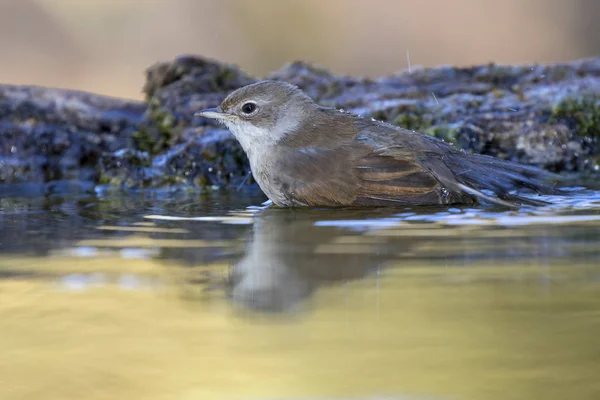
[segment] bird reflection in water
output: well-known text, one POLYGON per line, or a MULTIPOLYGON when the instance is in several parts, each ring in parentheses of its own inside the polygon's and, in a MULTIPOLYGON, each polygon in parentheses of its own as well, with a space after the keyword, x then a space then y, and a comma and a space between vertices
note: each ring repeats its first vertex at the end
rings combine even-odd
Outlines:
POLYGON ((364 223, 368 222, 372 228, 374 217, 385 225, 385 218, 393 216, 399 210, 389 209, 355 210, 339 210, 333 214, 325 209, 304 209, 292 210, 269 208, 256 213, 251 239, 248 244, 243 257, 232 266, 229 281, 231 298, 235 304, 255 310, 280 312, 298 310, 321 286, 376 276, 387 261, 403 255, 411 246, 406 242, 397 242, 392 247, 388 238, 380 236, 364 236, 364 223))

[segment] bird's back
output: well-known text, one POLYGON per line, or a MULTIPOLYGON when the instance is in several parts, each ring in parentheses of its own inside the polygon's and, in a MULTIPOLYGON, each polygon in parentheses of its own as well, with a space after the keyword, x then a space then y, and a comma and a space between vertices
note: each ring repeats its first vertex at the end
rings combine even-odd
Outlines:
POLYGON ((410 131, 388 124, 329 109, 318 108, 318 118, 312 118, 282 143, 272 175, 263 178, 268 180, 279 201, 273 201, 284 206, 304 205, 315 206, 384 206, 457 204, 473 204, 477 198, 491 199, 482 190, 490 190, 496 194, 497 202, 508 205, 512 202, 526 200, 509 192, 513 190, 526 188, 541 193, 553 192, 553 187, 543 181, 551 175, 539 169, 505 161, 496 158, 465 153, 444 142, 430 136, 410 131))

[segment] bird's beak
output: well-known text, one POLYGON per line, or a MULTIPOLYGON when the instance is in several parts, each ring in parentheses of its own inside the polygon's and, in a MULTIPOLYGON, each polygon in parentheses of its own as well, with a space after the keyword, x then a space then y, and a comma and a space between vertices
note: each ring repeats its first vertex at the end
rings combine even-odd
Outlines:
POLYGON ((215 108, 211 108, 202 110, 195 113, 194 116, 198 117, 211 118, 219 120, 226 119, 228 118, 228 114, 223 112, 220 106, 215 108))

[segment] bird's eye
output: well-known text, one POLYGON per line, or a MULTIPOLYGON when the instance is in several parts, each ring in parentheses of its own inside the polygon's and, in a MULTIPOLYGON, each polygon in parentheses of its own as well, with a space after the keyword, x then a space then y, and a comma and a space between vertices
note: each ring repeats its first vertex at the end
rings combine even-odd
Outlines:
POLYGON ((246 114, 251 114, 255 111, 257 107, 255 103, 253 102, 248 102, 244 104, 243 104, 241 108, 242 112, 246 114))

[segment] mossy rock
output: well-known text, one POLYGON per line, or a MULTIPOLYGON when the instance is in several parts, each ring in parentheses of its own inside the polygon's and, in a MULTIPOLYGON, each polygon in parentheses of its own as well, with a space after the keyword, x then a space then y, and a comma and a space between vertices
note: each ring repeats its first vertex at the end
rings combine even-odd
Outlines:
POLYGON ((595 140, 600 138, 600 95, 585 95, 582 97, 573 97, 565 99, 555 106, 550 117, 550 121, 556 123, 563 122, 579 136, 583 138, 589 138, 595 140))

